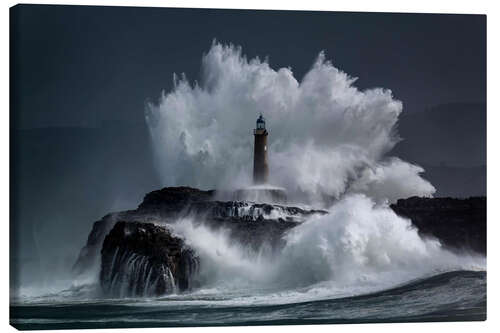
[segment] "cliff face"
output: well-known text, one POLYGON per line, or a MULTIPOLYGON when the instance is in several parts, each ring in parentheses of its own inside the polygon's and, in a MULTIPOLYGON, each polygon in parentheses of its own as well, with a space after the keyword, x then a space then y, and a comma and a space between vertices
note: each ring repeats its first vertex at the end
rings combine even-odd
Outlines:
POLYGON ((166 188, 148 193, 139 207, 135 210, 111 213, 94 223, 86 244, 82 249, 76 262, 73 269, 77 274, 82 273, 97 264, 102 244, 106 235, 109 233, 117 221, 134 221, 143 223, 160 221, 164 223, 172 222, 175 218, 186 213, 185 209, 191 204, 205 201, 210 199, 213 195, 213 191, 203 191, 187 187, 177 187, 175 188, 166 188))
MULTIPOLYGON (((192 249, 186 246, 183 240, 169 232, 169 225, 185 217, 189 218, 193 224, 203 224, 215 230, 222 229, 227 230, 232 240, 257 250, 264 246, 272 251, 279 250, 283 244, 282 236, 288 230, 298 225, 314 214, 322 215, 329 213, 322 210, 307 210, 296 207, 274 204, 255 203, 243 201, 217 201, 214 191, 205 191, 185 187, 167 188, 149 193, 137 209, 107 215, 95 223, 74 267, 75 273, 81 273, 100 263, 100 282, 104 294, 124 296, 159 295, 177 290, 181 291, 191 288, 196 282, 196 273, 201 263, 192 249)), ((449 198, 419 198, 415 197, 398 201, 390 206, 397 214, 410 219, 422 235, 436 237, 441 241, 443 245, 452 249, 470 250, 486 254, 486 198, 453 199, 449 198)))
POLYGON ((116 223, 104 240, 101 252, 101 260, 100 283, 104 293, 113 296, 145 296, 166 294, 177 290, 182 291, 190 288, 196 276, 199 260, 191 249, 185 246, 183 240, 172 235, 166 228, 149 223, 129 222, 120 221, 116 223))
POLYGON ((391 205, 391 208, 399 215, 409 218, 418 229, 420 234, 424 236, 431 236, 439 239, 443 245, 453 249, 462 250, 472 250, 482 254, 486 254, 486 197, 474 197, 466 199, 442 198, 425 198, 413 197, 411 198, 398 200, 396 204, 391 205))

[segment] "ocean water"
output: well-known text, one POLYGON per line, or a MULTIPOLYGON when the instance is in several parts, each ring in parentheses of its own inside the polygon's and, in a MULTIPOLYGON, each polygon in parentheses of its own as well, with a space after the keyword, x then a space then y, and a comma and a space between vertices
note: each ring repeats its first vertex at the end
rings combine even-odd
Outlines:
POLYGON ((195 275, 196 285, 190 290, 157 297, 132 297, 104 298, 99 283, 99 266, 84 279, 71 277, 65 281, 58 281, 59 275, 55 271, 52 286, 24 286, 11 294, 10 321, 18 329, 100 328, 182 326, 259 325, 386 322, 429 321, 465 321, 486 319, 486 258, 480 254, 451 251, 435 239, 421 237, 410 221, 397 215, 385 205, 377 205, 365 196, 355 195, 341 200, 332 207, 327 215, 312 217, 284 235, 285 244, 277 253, 261 250, 256 252, 234 241, 226 231, 211 229, 188 218, 181 219, 168 228, 195 250, 200 259, 200 269, 195 275))
POLYGON ((38 329, 126 328, 145 327, 204 326, 314 324, 393 322, 455 321, 478 321, 486 319, 486 271, 453 271, 417 280, 389 289, 357 295, 344 295, 331 298, 317 293, 318 299, 300 300, 307 292, 310 298, 313 289, 274 293, 263 290, 259 293, 254 290, 251 294, 239 293, 225 293, 218 290, 201 290, 194 292, 147 299, 141 298, 109 299, 86 299, 81 297, 82 290, 68 290, 64 293, 45 295, 10 303, 10 323, 16 328, 25 330, 38 329))

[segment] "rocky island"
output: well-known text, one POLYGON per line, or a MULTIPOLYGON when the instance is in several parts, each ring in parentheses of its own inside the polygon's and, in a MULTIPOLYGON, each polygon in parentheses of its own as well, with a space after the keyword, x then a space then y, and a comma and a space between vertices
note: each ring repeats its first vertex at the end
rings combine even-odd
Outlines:
MULTIPOLYGON (((283 237, 284 233, 305 221, 309 216, 329 214, 326 210, 301 208, 284 204, 270 204, 245 201, 219 201, 215 191, 205 191, 187 187, 169 187, 147 194, 137 209, 109 214, 94 223, 86 244, 82 249, 73 269, 76 274, 81 274, 98 266, 101 289, 104 294, 115 296, 142 296, 157 295, 186 290, 196 285, 196 273, 202 263, 196 252, 168 227, 179 219, 189 216, 194 223, 202 223, 214 230, 228 230, 231 240, 256 250, 264 246, 276 252, 284 245, 283 237)), ((390 206, 398 215, 409 218, 422 236, 438 238, 445 247, 455 251, 463 250, 486 254, 486 197, 463 199, 413 197, 399 200, 390 206)))

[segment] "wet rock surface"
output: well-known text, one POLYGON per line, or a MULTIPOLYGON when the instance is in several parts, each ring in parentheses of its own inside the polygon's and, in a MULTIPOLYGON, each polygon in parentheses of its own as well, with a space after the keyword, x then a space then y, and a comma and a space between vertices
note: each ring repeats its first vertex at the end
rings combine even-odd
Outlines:
POLYGON ((391 207, 398 215, 409 218, 418 229, 420 234, 424 236, 431 236, 439 239, 443 245, 455 250, 473 251, 486 255, 486 197, 473 197, 466 199, 444 198, 428 198, 412 197, 407 199, 401 199, 391 206, 391 207))
POLYGON ((170 187, 148 193, 137 209, 109 214, 94 223, 86 244, 81 251, 73 269, 76 274, 80 274, 97 265, 104 238, 118 221, 132 221, 144 223, 168 224, 176 222, 179 218, 188 217, 196 224, 203 223, 216 230, 223 228, 228 231, 233 240, 258 249, 265 243, 274 249, 280 246, 283 232, 295 226, 313 214, 327 214, 325 210, 308 210, 297 207, 280 205, 235 201, 221 201, 215 200, 215 191, 205 191, 187 187, 170 187))
POLYGON ((199 261, 193 250, 186 246, 183 240, 172 235, 170 231, 164 227, 148 223, 118 221, 104 239, 101 252, 101 261, 100 282, 103 292, 107 295, 124 297, 129 296, 141 296, 160 295, 189 289, 194 281, 199 265, 199 261))

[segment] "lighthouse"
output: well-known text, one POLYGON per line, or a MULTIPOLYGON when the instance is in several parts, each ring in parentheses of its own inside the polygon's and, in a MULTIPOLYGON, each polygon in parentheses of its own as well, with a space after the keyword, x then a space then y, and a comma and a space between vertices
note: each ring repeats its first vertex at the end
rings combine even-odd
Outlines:
POLYGON ((268 133, 265 126, 265 120, 261 113, 256 122, 256 127, 254 130, 254 159, 253 176, 253 180, 254 184, 264 184, 268 182, 269 171, 267 155, 267 139, 268 133))

